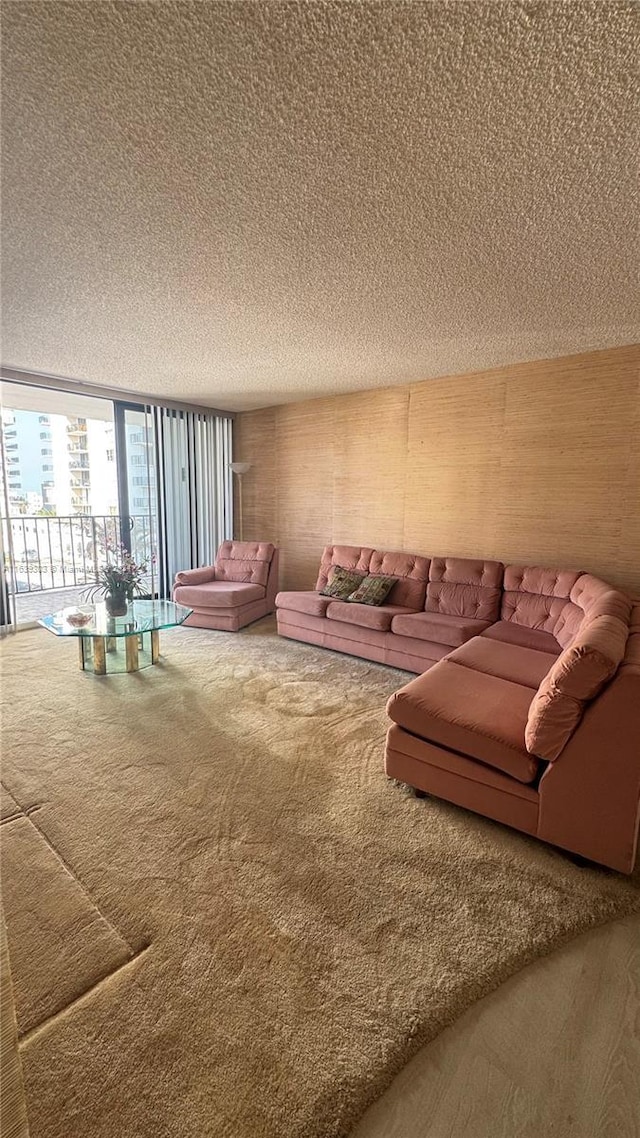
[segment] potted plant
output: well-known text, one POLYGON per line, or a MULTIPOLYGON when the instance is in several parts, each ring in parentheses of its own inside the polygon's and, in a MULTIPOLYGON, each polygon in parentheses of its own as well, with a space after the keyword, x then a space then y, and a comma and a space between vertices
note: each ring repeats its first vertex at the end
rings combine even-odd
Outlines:
POLYGON ((113 617, 126 615, 128 603, 137 595, 143 595, 145 591, 143 583, 148 571, 148 562, 136 562, 127 549, 122 544, 109 549, 109 554, 115 559, 109 561, 98 570, 97 584, 87 591, 87 597, 92 600, 97 596, 103 596, 108 614, 113 617))

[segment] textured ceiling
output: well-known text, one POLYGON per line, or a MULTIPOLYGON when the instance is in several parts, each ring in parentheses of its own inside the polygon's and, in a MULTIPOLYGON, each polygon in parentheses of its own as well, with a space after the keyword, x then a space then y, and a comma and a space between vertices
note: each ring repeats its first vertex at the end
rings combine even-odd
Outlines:
POLYGON ((635 2, 343 2, 76 2, 5 0, 3 8, 3 361, 9 364, 238 410, 324 393, 380 386, 629 342, 638 338, 636 171, 639 9, 635 2))

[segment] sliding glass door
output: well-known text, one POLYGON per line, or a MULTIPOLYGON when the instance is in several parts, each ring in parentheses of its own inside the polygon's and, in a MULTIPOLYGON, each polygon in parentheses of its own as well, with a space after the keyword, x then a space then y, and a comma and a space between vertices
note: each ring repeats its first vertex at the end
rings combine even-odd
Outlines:
POLYGON ((148 567, 146 584, 149 596, 154 596, 158 548, 156 463, 152 415, 149 408, 140 405, 118 401, 114 405, 117 473, 120 523, 120 543, 137 563, 145 563, 148 567))
POLYGON ((145 595, 169 597, 175 571, 213 562, 219 542, 232 536, 232 418, 203 411, 145 405, 5 379, 0 383, 1 407, 0 429, 2 484, 0 496, 0 629, 31 623, 44 615, 85 601, 87 591, 98 582, 101 569, 124 547, 138 563, 148 564, 145 595))
POLYGON ((1 423, 3 456, 2 471, 2 591, 8 602, 4 624, 27 624, 54 610, 82 602, 86 589, 95 584, 106 555, 105 548, 119 533, 118 481, 115 458, 115 427, 112 401, 24 384, 3 382, 1 423))

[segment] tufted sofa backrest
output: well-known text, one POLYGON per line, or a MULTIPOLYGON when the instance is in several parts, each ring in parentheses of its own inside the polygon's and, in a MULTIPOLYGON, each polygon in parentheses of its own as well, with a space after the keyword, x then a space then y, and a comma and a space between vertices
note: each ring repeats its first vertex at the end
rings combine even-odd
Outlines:
POLYGON ((429 575, 430 560, 423 556, 401 552, 385 552, 374 550, 371 559, 369 572, 374 575, 392 576, 398 579, 387 599, 387 603, 403 606, 419 610, 423 608, 429 575))
POLYGON ((222 543, 218 550, 215 563, 215 579, 221 581, 229 581, 256 584, 266 588, 271 564, 275 549, 272 543, 258 542, 240 542, 228 540, 222 543))
POLYGON ((398 579, 387 599, 387 603, 421 610, 424 604, 430 563, 429 558, 414 554, 397 551, 387 552, 366 547, 339 545, 331 545, 325 547, 322 555, 319 574, 315 587, 318 592, 326 585, 331 567, 338 566, 365 574, 392 576, 398 579))
POLYGON ((434 557, 431 563, 425 611, 491 621, 498 620, 502 593, 503 567, 501 562, 489 560, 446 557, 434 557))
POLYGON ((505 567, 501 619, 530 628, 554 634, 555 627, 563 610, 569 601, 571 591, 581 574, 576 571, 551 569, 535 566, 509 565, 505 567))
MULTIPOLYGON (((399 551, 382 551, 367 547, 344 545, 329 545, 324 548, 315 589, 319 592, 326 584, 332 568, 338 566, 361 573, 397 577, 397 582, 388 597, 388 603, 439 614, 479 619, 493 622, 501 620, 553 634, 562 649, 569 647, 591 622, 601 617, 611 617, 629 625, 632 602, 626 594, 591 574, 536 566, 507 565, 495 560, 448 557, 430 557, 399 551)), ((219 552, 228 547, 238 550, 273 550, 273 546, 226 542, 219 552)), ((231 571, 240 572, 243 561, 267 555, 246 553, 232 555, 239 558, 239 566, 231 571)), ((234 580, 251 580, 246 576, 230 577, 234 580)))
POLYGON ((562 648, 570 646, 578 635, 590 621, 602 616, 613 617, 628 625, 630 617, 632 604, 630 597, 603 581, 590 574, 581 575, 571 590, 569 602, 563 609, 557 620, 553 633, 562 648))
POLYGON ((327 545, 323 551, 320 564, 319 573, 315 586, 316 591, 321 591, 327 584, 330 572, 333 567, 339 566, 345 569, 350 569, 363 574, 368 574, 371 557, 374 552, 372 548, 343 545, 327 545))

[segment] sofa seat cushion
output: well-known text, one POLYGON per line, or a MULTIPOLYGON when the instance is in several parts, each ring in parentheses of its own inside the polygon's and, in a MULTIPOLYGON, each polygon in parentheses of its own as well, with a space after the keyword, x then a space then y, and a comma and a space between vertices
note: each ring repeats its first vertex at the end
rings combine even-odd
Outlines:
POLYGON ((276 607, 296 612, 305 613, 310 615, 323 617, 332 598, 325 596, 314 591, 281 591, 276 597, 276 607))
POLYGON ((449 659, 459 664, 530 688, 535 692, 558 658, 552 654, 508 643, 477 636, 455 650, 449 655, 449 659))
POLYGON ((325 614, 329 620, 339 621, 365 628, 381 631, 386 631, 390 629, 393 618, 398 615, 410 613, 414 610, 401 606, 393 605, 383 605, 375 606, 350 602, 339 602, 333 601, 329 605, 325 614))
POLYGON ((403 754, 427 766, 450 772, 474 783, 493 788, 537 805, 539 800, 537 790, 529 783, 523 783, 495 769, 449 750, 432 745, 406 732, 396 724, 391 723, 387 735, 387 747, 403 754))
POLYGON ((177 586, 174 590, 174 598, 176 602, 196 609, 219 608, 235 608, 265 598, 266 592, 264 586, 230 581, 214 581, 195 586, 177 586))
POLYGON ((415 614, 394 616, 391 627, 393 632, 402 635, 454 647, 461 645, 471 638, 477 636, 490 625, 489 621, 434 612, 426 612, 415 614))
POLYGON ((509 621, 501 620, 492 625, 480 634, 484 637, 517 645, 558 656, 561 650, 560 645, 552 634, 509 621))
POLYGON ((532 783, 538 772, 540 763, 525 750, 524 732, 532 696, 530 688, 457 664, 446 658, 394 694, 386 706, 391 720, 418 737, 478 760, 507 774, 523 783, 532 783))

